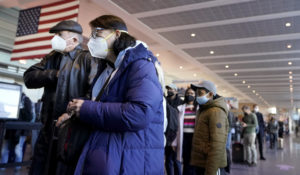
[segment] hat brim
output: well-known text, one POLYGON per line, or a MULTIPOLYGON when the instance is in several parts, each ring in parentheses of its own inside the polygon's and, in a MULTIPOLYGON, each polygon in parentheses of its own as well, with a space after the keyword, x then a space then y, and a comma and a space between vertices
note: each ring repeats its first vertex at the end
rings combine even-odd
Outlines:
POLYGON ((200 88, 205 88, 203 86, 195 85, 196 84, 191 84, 191 88, 195 91, 200 88))

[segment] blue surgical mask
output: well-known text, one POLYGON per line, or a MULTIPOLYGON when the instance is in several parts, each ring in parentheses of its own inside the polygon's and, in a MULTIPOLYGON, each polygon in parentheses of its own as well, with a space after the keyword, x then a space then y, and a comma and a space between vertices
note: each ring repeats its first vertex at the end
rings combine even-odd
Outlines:
POLYGON ((202 105, 208 102, 209 100, 210 99, 206 97, 207 93, 206 95, 199 97, 196 98, 197 103, 200 105, 202 105))

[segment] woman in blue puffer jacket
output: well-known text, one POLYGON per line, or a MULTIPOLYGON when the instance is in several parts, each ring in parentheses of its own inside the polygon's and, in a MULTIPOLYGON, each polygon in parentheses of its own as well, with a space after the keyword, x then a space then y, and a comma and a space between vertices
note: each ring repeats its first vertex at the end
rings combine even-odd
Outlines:
MULTIPOLYGON (((76 168, 75 174, 108 175, 164 175, 164 146, 163 123, 163 94, 162 87, 158 79, 161 69, 158 64, 157 60, 147 48, 146 44, 136 40, 127 33, 127 28, 123 20, 118 17, 110 15, 105 15, 97 18, 90 22, 92 33, 88 46, 92 56, 107 60, 107 65, 105 69, 99 70, 92 92, 93 101, 76 99, 69 103, 68 107, 68 111, 75 112, 80 119, 95 129, 85 146, 82 152, 76 168)), ((64 114, 57 122, 62 122, 71 116, 64 114)))

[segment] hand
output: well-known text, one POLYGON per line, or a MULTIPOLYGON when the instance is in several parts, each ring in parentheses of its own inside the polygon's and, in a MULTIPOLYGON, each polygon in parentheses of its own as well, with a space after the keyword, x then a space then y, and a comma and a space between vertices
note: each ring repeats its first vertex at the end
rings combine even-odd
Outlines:
POLYGON ((61 115, 58 119, 56 123, 56 127, 61 127, 63 123, 64 122, 72 117, 66 113, 65 113, 61 115))
POLYGON ((73 113, 77 114, 75 115, 78 116, 80 115, 80 111, 81 107, 84 102, 84 100, 76 99, 72 99, 74 100, 70 101, 67 108, 68 114, 72 116, 73 113))
POLYGON ((247 124, 243 122, 242 125, 243 127, 247 127, 247 124))

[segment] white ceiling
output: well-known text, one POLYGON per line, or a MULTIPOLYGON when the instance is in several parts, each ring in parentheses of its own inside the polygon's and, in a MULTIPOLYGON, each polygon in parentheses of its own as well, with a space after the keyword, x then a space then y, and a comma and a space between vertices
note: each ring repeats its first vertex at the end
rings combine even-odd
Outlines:
MULTIPOLYGON (((79 21, 83 26, 85 36, 89 36, 90 30, 88 22, 98 16, 105 14, 113 14, 119 16, 125 20, 129 27, 129 33, 146 42, 155 54, 159 53, 159 58, 167 75, 167 81, 178 80, 178 82, 208 79, 215 82, 221 95, 237 97, 240 101, 257 103, 264 105, 285 107, 300 106, 300 60, 300 21, 300 0, 141 0, 80 0, 79 21), (292 71, 293 83, 289 82, 289 71, 292 71), (291 23, 291 27, 284 26, 287 22, 291 23), (191 38, 191 33, 197 34, 191 38), (286 48, 289 43, 292 48, 286 48), (290 93, 290 86, 294 88, 290 93), (230 66, 227 70, 224 65, 230 66), (287 64, 290 60, 292 65, 287 64), (209 53, 214 50, 214 54, 209 53)), ((3 0, 0 3, 6 7, 12 7, 27 8, 44 4, 43 0, 21 0, 17 1, 3 0)), ((46 2, 53 2, 58 0, 49 0, 46 2)))

